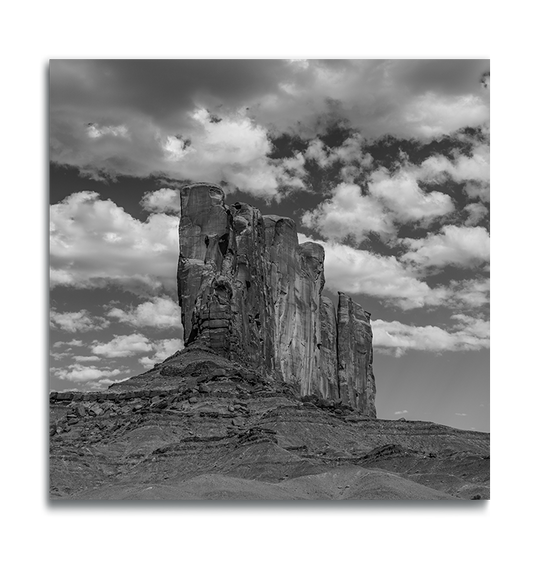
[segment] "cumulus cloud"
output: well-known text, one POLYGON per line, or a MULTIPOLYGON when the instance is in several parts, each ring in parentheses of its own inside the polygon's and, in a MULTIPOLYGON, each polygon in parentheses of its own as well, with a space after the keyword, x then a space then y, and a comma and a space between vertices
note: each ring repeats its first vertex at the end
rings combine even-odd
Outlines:
MULTIPOLYGON (((381 256, 364 250, 360 250, 353 247, 332 242, 315 241, 323 246, 325 250, 325 266, 326 288, 334 291, 338 290, 353 294, 364 294, 386 300, 404 309, 419 308, 428 305, 438 305, 443 303, 447 296, 447 291, 444 287, 432 288, 415 276, 413 272, 406 268, 394 256, 381 256)), ((310 240, 306 235, 298 234, 300 243, 310 240)))
POLYGON ((418 326, 408 325, 395 321, 389 322, 378 319, 372 322, 374 348, 378 351, 383 348, 386 349, 392 349, 397 357, 402 356, 409 349, 436 351, 440 352, 451 349, 454 343, 454 338, 452 334, 436 326, 418 326))
POLYGON ((486 206, 481 203, 473 203, 466 205, 465 210, 468 214, 467 218, 464 224, 467 226, 475 226, 479 224, 484 218, 488 216, 488 210, 486 206))
MULTIPOLYGON (((331 192, 331 196, 313 210, 305 212, 302 217, 303 226, 315 229, 328 239, 338 239, 351 238, 360 244, 371 232, 386 241, 396 236, 397 224, 414 223, 425 226, 436 219, 452 213, 455 209, 453 201, 449 195, 435 191, 426 192, 419 185, 417 178, 419 174, 412 166, 406 166, 391 174, 386 168, 379 168, 370 174, 368 180, 368 194, 363 194, 361 187, 357 184, 344 182, 336 186, 331 192)), ((320 156, 324 149, 316 141, 310 148, 313 155, 319 163, 327 163, 331 156, 320 156)), ((348 177, 348 170, 343 173, 348 177)))
POLYGON ((161 362, 179 350, 184 349, 183 341, 180 339, 164 339, 162 340, 154 341, 153 346, 153 350, 156 352, 150 357, 141 357, 138 362, 144 367, 149 369, 154 367, 155 364, 161 362))
POLYGON ((381 205, 372 197, 364 196, 359 185, 342 183, 332 190, 332 197, 322 203, 314 210, 305 212, 302 217, 302 222, 305 227, 317 229, 325 238, 336 239, 351 237, 360 242, 371 232, 384 237, 390 237, 395 233, 391 218, 385 213, 381 205))
MULTIPOLYGON (((489 90, 481 85, 480 78, 489 69, 488 60, 338 60, 297 62, 276 60, 176 60, 146 61, 124 60, 80 61, 56 60, 51 63, 50 125, 51 159, 61 164, 73 165, 94 176, 98 174, 144 176, 156 173, 183 179, 222 181, 256 196, 275 198, 280 185, 301 186, 302 178, 293 173, 284 162, 268 157, 271 150, 268 134, 296 133, 310 140, 324 132, 331 123, 340 120, 360 131, 363 137, 375 138, 388 133, 407 138, 431 137, 487 122, 489 118, 489 90)), ((318 154, 326 153, 322 163, 354 157, 358 152, 356 139, 337 151, 315 149, 318 154)))
POLYGON ((304 156, 309 160, 314 160, 322 169, 327 168, 338 162, 344 164, 354 164, 364 167, 368 167, 372 164, 373 160, 371 155, 363 151, 364 139, 360 134, 356 133, 345 139, 341 145, 336 147, 328 148, 320 138, 313 138, 309 143, 304 156))
POLYGON ((117 335, 110 341, 106 343, 101 343, 95 340, 92 345, 92 352, 96 355, 112 359, 130 357, 135 355, 152 353, 151 357, 145 356, 141 357, 139 361, 144 367, 151 368, 156 362, 160 362, 184 347, 183 342, 180 338, 153 340, 148 339, 145 335, 135 333, 130 335, 117 335))
MULTIPOLYGON (((50 326, 53 328, 58 328, 70 332, 84 332, 103 329, 109 326, 109 321, 101 317, 93 317, 88 311, 84 309, 74 312, 59 312, 54 309, 51 309, 50 314, 50 326)), ((70 343, 64 343, 73 346, 72 342, 70 343)))
POLYGON ((66 368, 52 368, 51 371, 56 377, 62 380, 66 380, 77 383, 84 383, 101 379, 120 375, 123 371, 116 369, 101 369, 91 366, 83 366, 79 364, 73 364, 66 368))
POLYGON ((406 414, 409 412, 406 410, 400 410, 402 411, 398 411, 394 412, 394 415, 401 415, 406 414))
POLYGON ((489 278, 480 278, 482 279, 453 280, 449 282, 449 289, 451 294, 450 299, 459 307, 473 308, 482 306, 488 304, 490 292, 490 282, 489 278))
POLYGON ((79 362, 94 362, 99 361, 102 359, 100 357, 96 356, 89 356, 79 355, 73 357, 73 360, 79 362))
POLYGON ((129 335, 117 335, 110 341, 106 343, 100 343, 95 341, 92 346, 92 351, 94 354, 108 358, 118 358, 127 357, 152 351, 153 346, 150 340, 146 336, 136 333, 129 335))
POLYGON ((178 253, 178 218, 162 213, 152 213, 144 223, 136 219, 110 200, 101 200, 96 192, 82 191, 71 195, 61 202, 50 207, 51 234, 50 239, 51 289, 58 285, 85 288, 105 287, 111 284, 141 294, 153 295, 165 290, 173 294, 175 290, 175 272, 178 253))
POLYGON ((489 235, 487 230, 482 227, 460 227, 452 225, 447 225, 442 228, 438 234, 430 234, 424 238, 420 239, 405 238, 399 242, 410 250, 401 257, 402 261, 423 267, 443 267, 447 265, 452 265, 462 267, 471 267, 486 263, 489 259, 490 254, 489 235))
POLYGON ((70 346, 79 347, 84 345, 84 344, 81 340, 77 339, 73 339, 69 341, 58 341, 53 344, 54 349, 55 348, 59 348, 63 346, 70 346))
POLYGON ((443 180, 443 175, 447 175, 457 182, 474 181, 488 183, 490 176, 490 158, 489 145, 485 143, 478 143, 474 147, 469 155, 457 154, 454 159, 450 159, 441 155, 436 155, 425 160, 417 170, 417 174, 420 179, 427 180, 443 180))
POLYGON ((393 350, 397 357, 404 355, 409 350, 420 350, 440 353, 446 351, 454 351, 477 350, 489 347, 489 322, 482 319, 463 315, 454 315, 454 319, 457 323, 453 329, 447 330, 434 325, 419 326, 404 324, 398 321, 384 321, 380 319, 371 322, 374 336, 374 345, 377 351, 384 350, 393 350))
POLYGON ((167 297, 155 297, 153 300, 142 303, 135 307, 131 307, 127 310, 116 308, 111 308, 107 313, 107 317, 116 319, 120 322, 131 325, 138 328, 151 327, 161 329, 166 329, 170 328, 177 329, 181 329, 180 308, 176 302, 167 297))
POLYGON ((171 213, 179 215, 181 211, 180 192, 178 189, 162 188, 161 189, 151 192, 145 194, 141 200, 141 204, 144 209, 151 212, 162 213, 171 213))
POLYGON ((359 128, 365 136, 376 137, 389 133, 404 137, 431 137, 454 131, 466 125, 477 125, 489 120, 489 92, 480 85, 480 77, 488 67, 488 61, 456 60, 361 60, 323 61, 309 60, 306 69, 298 63, 291 63, 295 76, 293 81, 284 81, 285 89, 277 93, 269 93, 250 108, 259 121, 273 124, 282 131, 296 128, 305 133, 315 133, 329 119, 340 118, 359 128))
POLYGON ((370 194, 381 201, 392 213, 394 219, 400 222, 410 222, 414 221, 429 222, 435 218, 444 216, 454 211, 454 205, 450 196, 440 192, 424 192, 418 184, 416 174, 404 168, 392 175, 385 169, 379 169, 372 174, 368 186, 370 194))
POLYGON ((490 151, 488 143, 476 141, 468 154, 456 153, 452 159, 438 154, 428 158, 418 166, 409 165, 410 171, 421 181, 430 181, 442 182, 449 178, 455 182, 464 184, 464 192, 468 197, 486 202, 490 202, 490 151))

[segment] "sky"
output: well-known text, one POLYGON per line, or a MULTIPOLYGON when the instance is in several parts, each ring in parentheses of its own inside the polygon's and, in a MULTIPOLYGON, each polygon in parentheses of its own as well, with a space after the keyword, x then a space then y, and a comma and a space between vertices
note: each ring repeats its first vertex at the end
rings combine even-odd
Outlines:
POLYGON ((183 346, 176 285, 180 186, 202 180, 222 185, 229 203, 245 201, 268 213, 293 217, 302 240, 315 240, 325 247, 326 294, 334 299, 343 290, 372 314, 377 417, 428 420, 464 429, 489 430, 489 226, 490 69, 488 60, 52 60, 49 67, 50 211, 50 389, 98 390, 148 369, 183 346))

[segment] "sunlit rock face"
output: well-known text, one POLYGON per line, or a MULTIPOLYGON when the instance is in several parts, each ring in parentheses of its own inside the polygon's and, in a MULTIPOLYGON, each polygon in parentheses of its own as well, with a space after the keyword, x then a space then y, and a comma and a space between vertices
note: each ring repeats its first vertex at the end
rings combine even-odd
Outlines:
POLYGON ((312 241, 299 245, 294 221, 288 218, 261 214, 255 207, 242 203, 236 203, 230 207, 225 204, 223 190, 216 185, 200 183, 182 188, 181 195, 180 249, 178 268, 178 293, 186 346, 201 342, 230 359, 241 361, 265 374, 278 375, 298 389, 301 395, 315 394, 324 398, 343 401, 367 416, 375 417, 375 385, 372 367, 372 333, 368 313, 344 294, 340 292, 337 312, 332 301, 322 294, 324 283, 324 249, 312 241))

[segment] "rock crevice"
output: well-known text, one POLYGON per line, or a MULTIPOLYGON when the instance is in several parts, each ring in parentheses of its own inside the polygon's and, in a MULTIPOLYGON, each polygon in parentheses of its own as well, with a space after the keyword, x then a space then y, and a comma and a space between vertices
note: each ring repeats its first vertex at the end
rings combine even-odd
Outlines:
POLYGON ((240 361, 262 373, 278 375, 286 382, 295 386, 303 396, 313 394, 348 404, 366 416, 375 417, 375 385, 372 364, 372 332, 368 313, 344 293, 340 293, 337 311, 331 300, 322 294, 324 283, 324 251, 321 245, 310 242, 299 244, 295 224, 292 219, 270 215, 263 216, 258 209, 243 203, 226 206, 223 189, 215 185, 202 183, 184 187, 181 191, 180 249, 177 282, 186 345, 204 344, 232 360, 240 361))

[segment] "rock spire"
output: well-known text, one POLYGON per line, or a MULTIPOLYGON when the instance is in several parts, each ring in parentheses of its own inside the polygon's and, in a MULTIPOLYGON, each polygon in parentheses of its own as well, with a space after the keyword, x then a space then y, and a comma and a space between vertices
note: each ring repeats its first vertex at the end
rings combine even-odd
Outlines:
POLYGON ((214 184, 198 183, 181 189, 180 251, 177 275, 179 303, 181 307, 185 345, 204 344, 230 359, 240 361, 265 374, 278 374, 287 382, 298 388, 301 395, 315 394, 327 399, 342 400, 366 416, 375 417, 375 385, 372 364, 372 332, 368 313, 344 293, 339 293, 338 308, 322 292, 324 285, 324 249, 311 241, 299 245, 294 221, 289 218, 261 214, 258 209, 241 202, 227 207, 223 190, 214 184))

